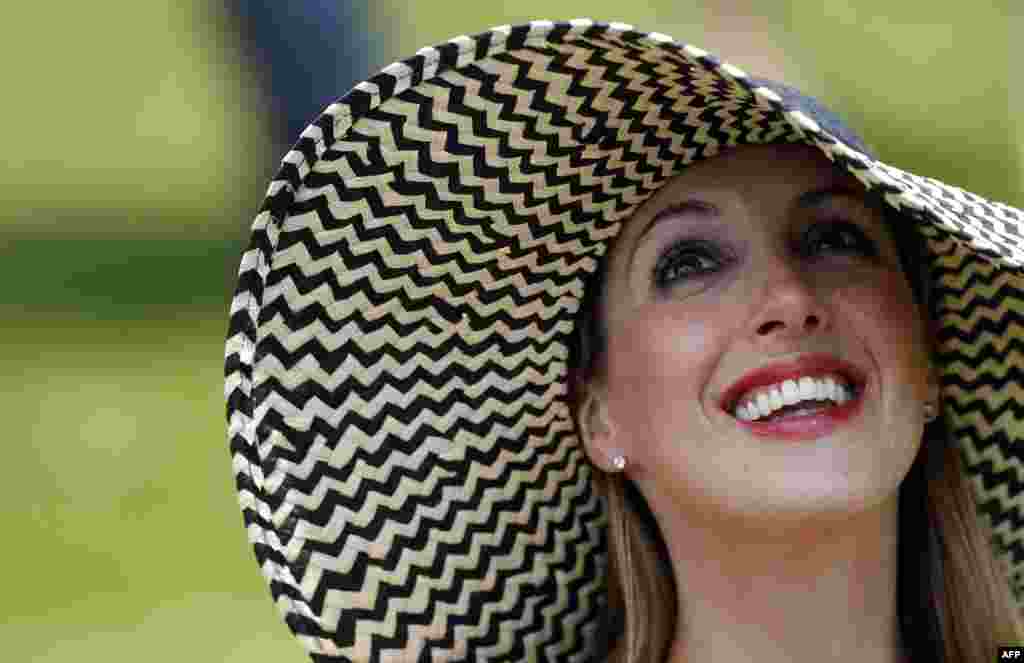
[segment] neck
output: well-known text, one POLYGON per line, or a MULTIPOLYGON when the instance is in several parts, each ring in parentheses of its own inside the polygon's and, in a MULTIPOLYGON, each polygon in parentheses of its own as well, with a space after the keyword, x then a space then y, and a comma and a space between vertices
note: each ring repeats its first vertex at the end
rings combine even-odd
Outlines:
POLYGON ((704 663, 727 660, 755 660, 762 663, 856 659, 863 663, 898 663, 902 659, 897 621, 898 495, 868 510, 836 517, 754 524, 717 515, 693 518, 693 514, 663 527, 673 561, 679 595, 677 626, 669 662, 704 663))

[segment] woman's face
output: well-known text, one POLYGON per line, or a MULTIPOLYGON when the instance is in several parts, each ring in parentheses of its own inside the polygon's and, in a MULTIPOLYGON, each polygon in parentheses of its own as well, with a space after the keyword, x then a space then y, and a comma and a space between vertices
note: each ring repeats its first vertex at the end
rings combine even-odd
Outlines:
POLYGON ((851 176, 837 172, 819 151, 804 145, 742 147, 696 164, 668 183, 627 222, 611 250, 602 307, 609 334, 603 385, 598 387, 615 437, 597 443, 604 458, 621 451, 628 459, 628 472, 656 514, 700 506, 699 513, 792 516, 869 507, 895 495, 917 452, 923 431, 922 403, 939 395, 929 368, 927 324, 919 313, 880 212, 864 205, 862 186, 851 176), (860 413, 825 437, 797 442, 754 436, 719 405, 724 391, 752 370, 811 353, 825 353, 860 367, 869 378, 860 413))

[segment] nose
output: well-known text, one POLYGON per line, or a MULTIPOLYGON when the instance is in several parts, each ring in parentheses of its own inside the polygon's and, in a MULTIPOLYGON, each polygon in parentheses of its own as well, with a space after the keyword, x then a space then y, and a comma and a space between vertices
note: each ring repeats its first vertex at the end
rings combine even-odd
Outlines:
POLYGON ((815 273, 800 270, 792 263, 780 257, 772 257, 763 274, 763 285, 760 309, 752 324, 758 341, 783 340, 795 339, 830 329, 831 321, 828 312, 820 299, 820 294, 813 281, 815 273))

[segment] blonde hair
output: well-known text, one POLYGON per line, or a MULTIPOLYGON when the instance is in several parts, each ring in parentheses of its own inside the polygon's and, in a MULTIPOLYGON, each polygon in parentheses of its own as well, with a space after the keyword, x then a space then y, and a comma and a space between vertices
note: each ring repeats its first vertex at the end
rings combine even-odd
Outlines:
MULTIPOLYGON (((994 660, 999 646, 1024 644, 1024 619, 1010 587, 1008 569, 996 558, 992 528, 981 519, 959 450, 942 416, 925 426, 921 449, 900 488, 899 511, 898 614, 902 645, 914 660, 983 663, 994 660)), ((668 556, 652 515, 638 490, 622 476, 596 472, 597 489, 608 506, 608 607, 613 630, 609 662, 636 663, 665 660, 678 622, 686 616, 675 614, 677 590, 668 556)), ((578 419, 588 397, 585 386, 600 373, 607 336, 601 305, 605 264, 601 264, 587 286, 570 351, 570 400, 578 419)), ((918 305, 935 320, 924 242, 908 222, 875 199, 870 202, 881 210, 899 251, 901 263, 918 305)))

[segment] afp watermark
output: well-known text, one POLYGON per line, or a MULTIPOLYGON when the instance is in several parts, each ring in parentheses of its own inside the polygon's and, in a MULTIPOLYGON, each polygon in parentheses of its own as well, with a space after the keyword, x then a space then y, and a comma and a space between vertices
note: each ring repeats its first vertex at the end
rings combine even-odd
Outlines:
POLYGON ((1020 663, 1024 663, 1024 647, 1019 646, 1017 647, 1000 647, 999 650, 997 661, 1016 661, 1020 663))

